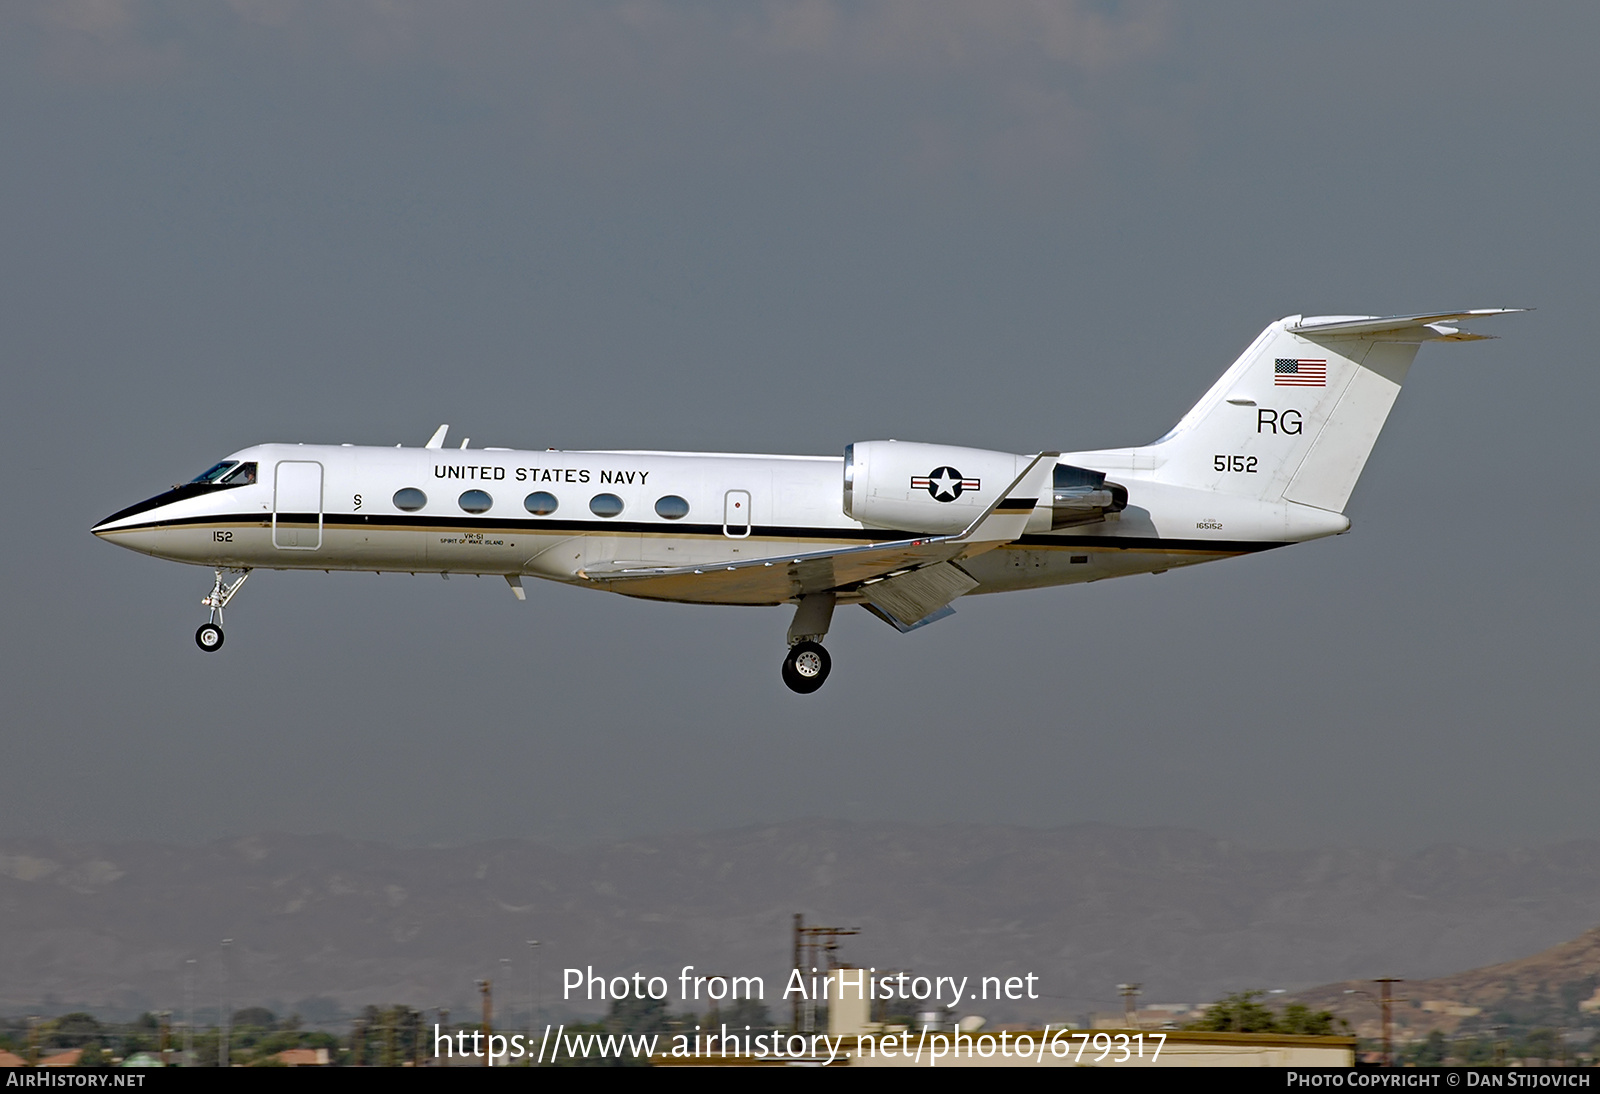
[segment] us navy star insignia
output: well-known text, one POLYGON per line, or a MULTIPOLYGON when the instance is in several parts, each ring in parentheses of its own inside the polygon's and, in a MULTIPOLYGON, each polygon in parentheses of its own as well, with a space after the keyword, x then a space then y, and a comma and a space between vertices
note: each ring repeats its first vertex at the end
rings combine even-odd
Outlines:
POLYGON ((950 502, 956 500, 966 491, 979 489, 981 480, 974 478, 964 478, 959 470, 949 466, 945 466, 936 469, 927 476, 918 476, 911 479, 912 489, 926 489, 935 500, 942 502, 950 502))

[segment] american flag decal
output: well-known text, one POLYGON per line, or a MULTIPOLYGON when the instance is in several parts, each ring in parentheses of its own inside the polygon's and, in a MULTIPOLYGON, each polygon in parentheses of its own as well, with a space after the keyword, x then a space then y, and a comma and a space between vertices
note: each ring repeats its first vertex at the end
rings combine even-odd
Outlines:
POLYGON ((1274 372, 1274 386, 1289 386, 1322 387, 1326 386, 1327 372, 1327 359, 1280 359, 1275 359, 1274 372))

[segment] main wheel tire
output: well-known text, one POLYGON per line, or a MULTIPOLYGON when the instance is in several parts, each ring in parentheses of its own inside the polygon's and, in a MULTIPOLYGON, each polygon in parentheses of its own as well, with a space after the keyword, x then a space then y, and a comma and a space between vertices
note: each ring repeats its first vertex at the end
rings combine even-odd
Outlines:
POLYGON ((224 642, 224 634, 220 626, 208 623, 198 628, 195 634, 195 640, 200 649, 206 652, 215 652, 220 649, 224 642))
POLYGON ((791 648, 783 663, 782 676, 785 684, 795 693, 808 694, 820 689, 831 671, 831 659, 824 647, 815 642, 806 641, 797 644, 791 648))

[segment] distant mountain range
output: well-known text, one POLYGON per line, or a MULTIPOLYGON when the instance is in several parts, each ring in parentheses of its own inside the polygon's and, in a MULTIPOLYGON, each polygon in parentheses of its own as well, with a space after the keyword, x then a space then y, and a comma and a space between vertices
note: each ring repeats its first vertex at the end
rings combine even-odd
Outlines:
MULTIPOLYGON (((1569 1028, 1581 1024, 1591 1030, 1600 1023, 1600 927, 1530 956, 1440 977, 1413 979, 1391 986, 1391 1019, 1396 1036, 1407 1039, 1438 1029, 1450 1036, 1483 1034, 1499 1027, 1530 1027, 1569 1028)), ((1296 994, 1295 999, 1319 1010, 1329 1010, 1346 1019, 1362 1036, 1381 1036, 1381 1012, 1375 1001, 1380 992, 1375 984, 1348 980, 1296 994)))
MULTIPOLYGON (((1145 1003, 1206 1001, 1246 988, 1291 990, 1393 974, 1417 981, 1524 957, 1600 925, 1600 843, 1584 841, 1522 851, 1440 847, 1403 855, 1345 848, 1265 850, 1174 829, 871 825, 819 820, 711 833, 653 836, 573 852, 513 839, 446 848, 403 848, 334 837, 263 835, 194 847, 131 842, 86 845, 0 839, 0 1015, 88 1009, 109 1018, 151 1009, 184 1013, 190 990, 203 1017, 224 999, 330 1023, 368 1003, 476 1009, 475 980, 493 979, 498 1013, 525 1022, 536 990, 548 1015, 597 1014, 604 1001, 562 997, 563 969, 663 976, 678 1011, 681 967, 703 974, 761 975, 773 1014, 789 1013, 781 994, 791 959, 792 917, 861 931, 840 940, 839 958, 855 965, 969 979, 1037 975, 1037 999, 970 1001, 959 1009, 998 1021, 1061 1021, 1119 1007, 1118 982, 1142 982, 1145 1003)), ((1485 969, 1427 990, 1468 1005, 1495 995, 1498 973, 1485 969)), ((1317 995, 1347 1003, 1341 986, 1317 995)), ((1586 955, 1572 967, 1599 968, 1586 955)))

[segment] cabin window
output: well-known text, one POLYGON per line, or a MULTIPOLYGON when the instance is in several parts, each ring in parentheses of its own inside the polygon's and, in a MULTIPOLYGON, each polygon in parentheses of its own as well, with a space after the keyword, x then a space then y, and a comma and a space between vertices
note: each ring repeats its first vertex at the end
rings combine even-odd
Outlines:
POLYGON ((257 462, 246 462, 241 464, 220 480, 222 485, 229 486, 239 486, 253 484, 257 481, 257 462))
POLYGON ((655 505, 655 511, 661 518, 669 520, 679 520, 689 513, 689 504, 683 497, 674 495, 668 495, 658 499, 655 505))
POLYGON ((215 482, 236 465, 238 461, 224 461, 215 465, 190 481, 194 484, 209 484, 215 482))
POLYGON ((493 505, 492 497, 486 492, 474 489, 462 493, 458 500, 461 510, 473 514, 480 514, 488 511, 493 505))
POLYGON ((393 504, 397 509, 407 512, 415 512, 426 506, 427 498, 424 492, 416 488, 402 488, 393 495, 393 504))
POLYGON ((622 499, 615 494, 603 493, 594 496, 590 502, 590 511, 597 516, 607 518, 614 517, 622 513, 624 506, 622 499))
POLYGON ((529 513, 538 516, 547 516, 556 512, 559 503, 555 496, 549 492, 539 491, 527 496, 524 501, 524 506, 529 513))

